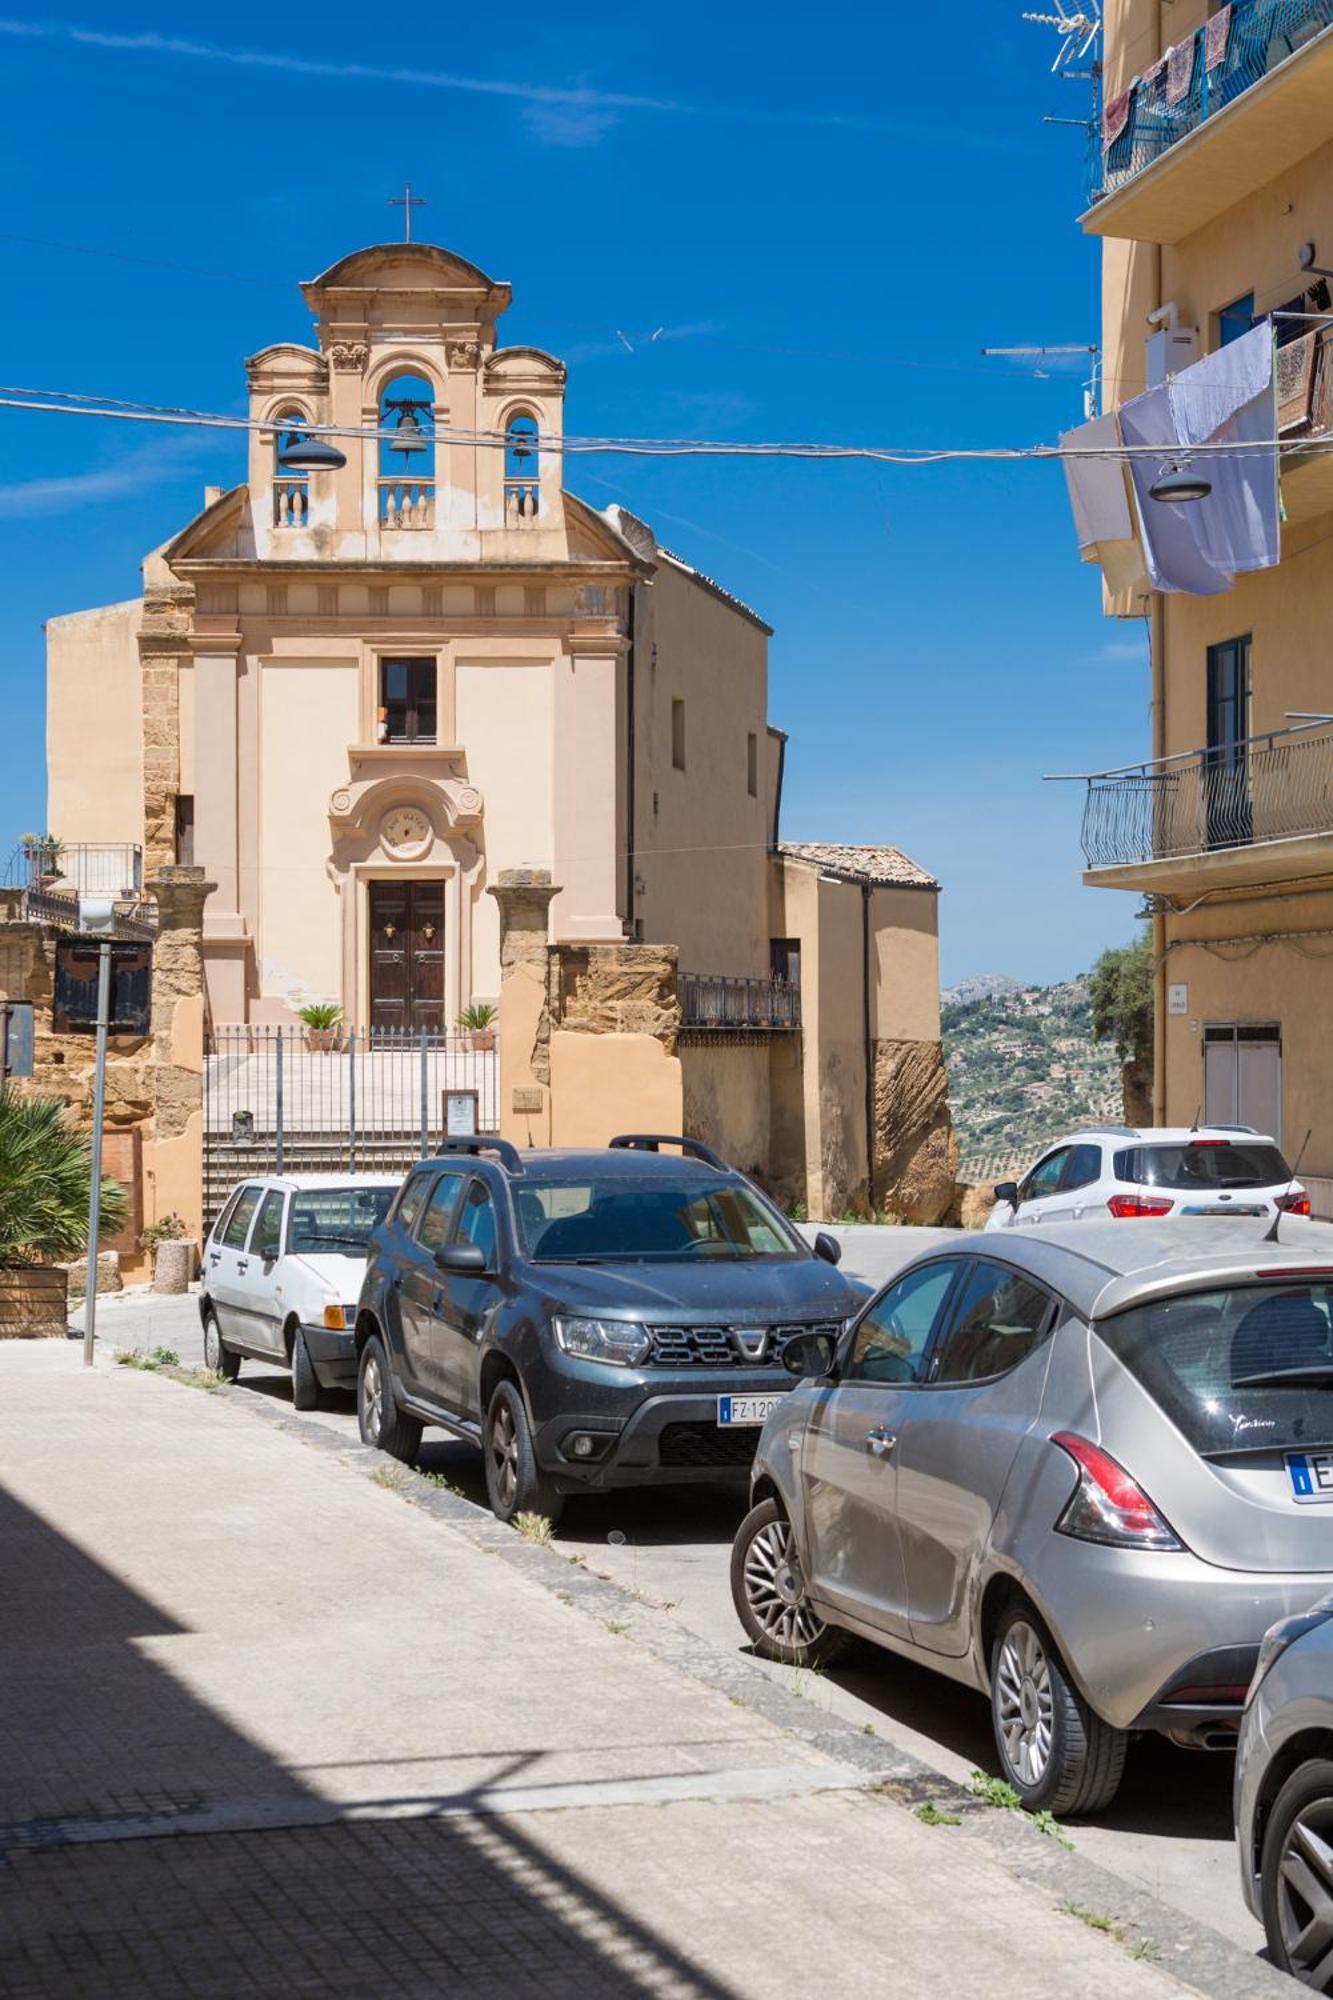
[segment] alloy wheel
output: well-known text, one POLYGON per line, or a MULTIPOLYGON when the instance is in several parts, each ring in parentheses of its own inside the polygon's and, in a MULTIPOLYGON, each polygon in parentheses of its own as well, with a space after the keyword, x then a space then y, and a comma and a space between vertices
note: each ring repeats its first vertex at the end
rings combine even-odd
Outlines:
POLYGON ((365 1362, 362 1375, 362 1392, 365 1428, 372 1443, 378 1443, 383 1423, 383 1380, 378 1358, 372 1353, 365 1362))
POLYGON ((518 1439, 513 1413, 507 1403, 501 1401, 494 1413, 491 1425, 490 1450, 496 1492, 502 1506, 508 1508, 514 1503, 518 1482, 518 1439))
POLYGON ((1032 1626, 1022 1619, 1010 1626, 1001 1648, 996 1671, 996 1713, 998 1728, 1009 1767, 1023 1785, 1036 1788, 1043 1782, 1051 1762, 1054 1722, 1054 1705, 1049 1666, 1041 1639, 1032 1626))
POLYGON ((823 1637, 827 1628, 809 1605, 789 1524, 780 1519, 769 1522, 754 1535, 745 1554, 743 1575, 746 1600, 755 1619, 769 1640, 796 1651, 809 1650, 823 1637))
POLYGON ((1318 1992, 1333 1991, 1333 1800, 1320 1798, 1304 1809, 1292 1823, 1282 1847, 1277 1890, 1277 1910, 1284 1948, 1292 1975, 1318 1992))

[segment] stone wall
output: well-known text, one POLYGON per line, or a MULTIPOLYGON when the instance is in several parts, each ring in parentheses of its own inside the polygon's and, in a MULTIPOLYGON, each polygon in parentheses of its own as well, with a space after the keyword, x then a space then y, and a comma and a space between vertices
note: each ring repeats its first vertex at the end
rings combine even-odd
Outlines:
POLYGON ((875 1045, 873 1206, 877 1212, 899 1222, 932 1225, 948 1222, 954 1209, 959 1145, 953 1131, 948 1100, 948 1078, 941 1042, 880 1040, 875 1045))
POLYGON ((180 753, 179 672, 191 659, 186 641, 194 604, 194 589, 175 584, 153 583, 145 593, 139 643, 142 674, 144 822, 145 869, 149 875, 176 862, 176 803, 180 788, 180 753))

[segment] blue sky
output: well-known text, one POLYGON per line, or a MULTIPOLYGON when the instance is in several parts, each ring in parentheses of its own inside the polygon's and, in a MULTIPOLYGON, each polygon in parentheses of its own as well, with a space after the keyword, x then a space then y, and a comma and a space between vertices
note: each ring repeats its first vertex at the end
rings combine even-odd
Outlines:
MULTIPOLYGON (((352 248, 398 235, 402 213, 385 205, 408 176, 429 201, 414 227, 514 284, 503 337, 545 345, 571 362, 567 425, 572 432, 962 446, 1051 440, 1081 415, 1077 371, 1044 378, 980 355, 982 346, 1087 341, 1097 336, 1097 249, 1077 232, 1084 134, 1041 119, 1083 115, 1088 89, 1047 74, 1055 43, 1005 0, 965 8, 686 4, 426 10, 388 19, 338 4, 178 11, 131 0, 116 8, 0 21, 5 206, 0 237, 10 276, 4 381, 218 410, 244 409, 244 355, 311 330, 297 284, 352 248)), ((1148 685, 1142 627, 1102 620, 1096 571, 1079 566, 1058 467, 628 460, 602 457, 571 466, 570 483, 598 506, 617 498, 654 522, 662 539, 749 601, 774 625, 770 717, 792 733, 783 829, 792 838, 895 842, 941 877, 943 978, 989 969, 1038 980, 1068 977, 1132 931, 1133 899, 1081 888, 1077 840, 1082 788, 1041 784, 1042 772, 1115 766, 1146 753, 1148 685)), ((204 485, 241 477, 241 439, 0 411, 0 530, 4 537, 0 844, 43 823, 42 619, 137 593, 139 561, 198 510, 204 485)))

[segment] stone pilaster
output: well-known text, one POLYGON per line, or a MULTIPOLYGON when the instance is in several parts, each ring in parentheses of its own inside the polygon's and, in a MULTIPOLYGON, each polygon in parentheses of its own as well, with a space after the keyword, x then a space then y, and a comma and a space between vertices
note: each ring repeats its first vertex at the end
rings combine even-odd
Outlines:
POLYGON ((194 590, 184 586, 155 585, 146 590, 139 640, 142 682, 144 852, 146 873, 176 862, 176 803, 180 788, 180 720, 179 677, 181 666, 189 661, 188 634, 194 602, 194 590))

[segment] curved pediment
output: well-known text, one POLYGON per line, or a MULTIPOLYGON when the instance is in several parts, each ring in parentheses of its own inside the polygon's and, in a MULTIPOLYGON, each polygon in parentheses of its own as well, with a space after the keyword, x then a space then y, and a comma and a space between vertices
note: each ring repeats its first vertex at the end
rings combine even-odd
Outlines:
POLYGON ((328 361, 317 350, 293 343, 276 343, 246 358, 245 366, 250 389, 263 393, 290 390, 322 391, 328 387, 328 361))
POLYGON ((548 388, 564 386, 567 374, 565 364, 544 351, 532 346, 516 346, 495 350, 485 361, 485 375, 488 386, 548 388))
POLYGON ((303 295, 314 308, 324 294, 335 291, 370 292, 382 291, 468 294, 490 300, 494 310, 503 310, 510 298, 510 286, 504 281, 494 281, 476 265, 458 254, 428 243, 397 243, 374 245, 347 255, 302 287, 303 295))

